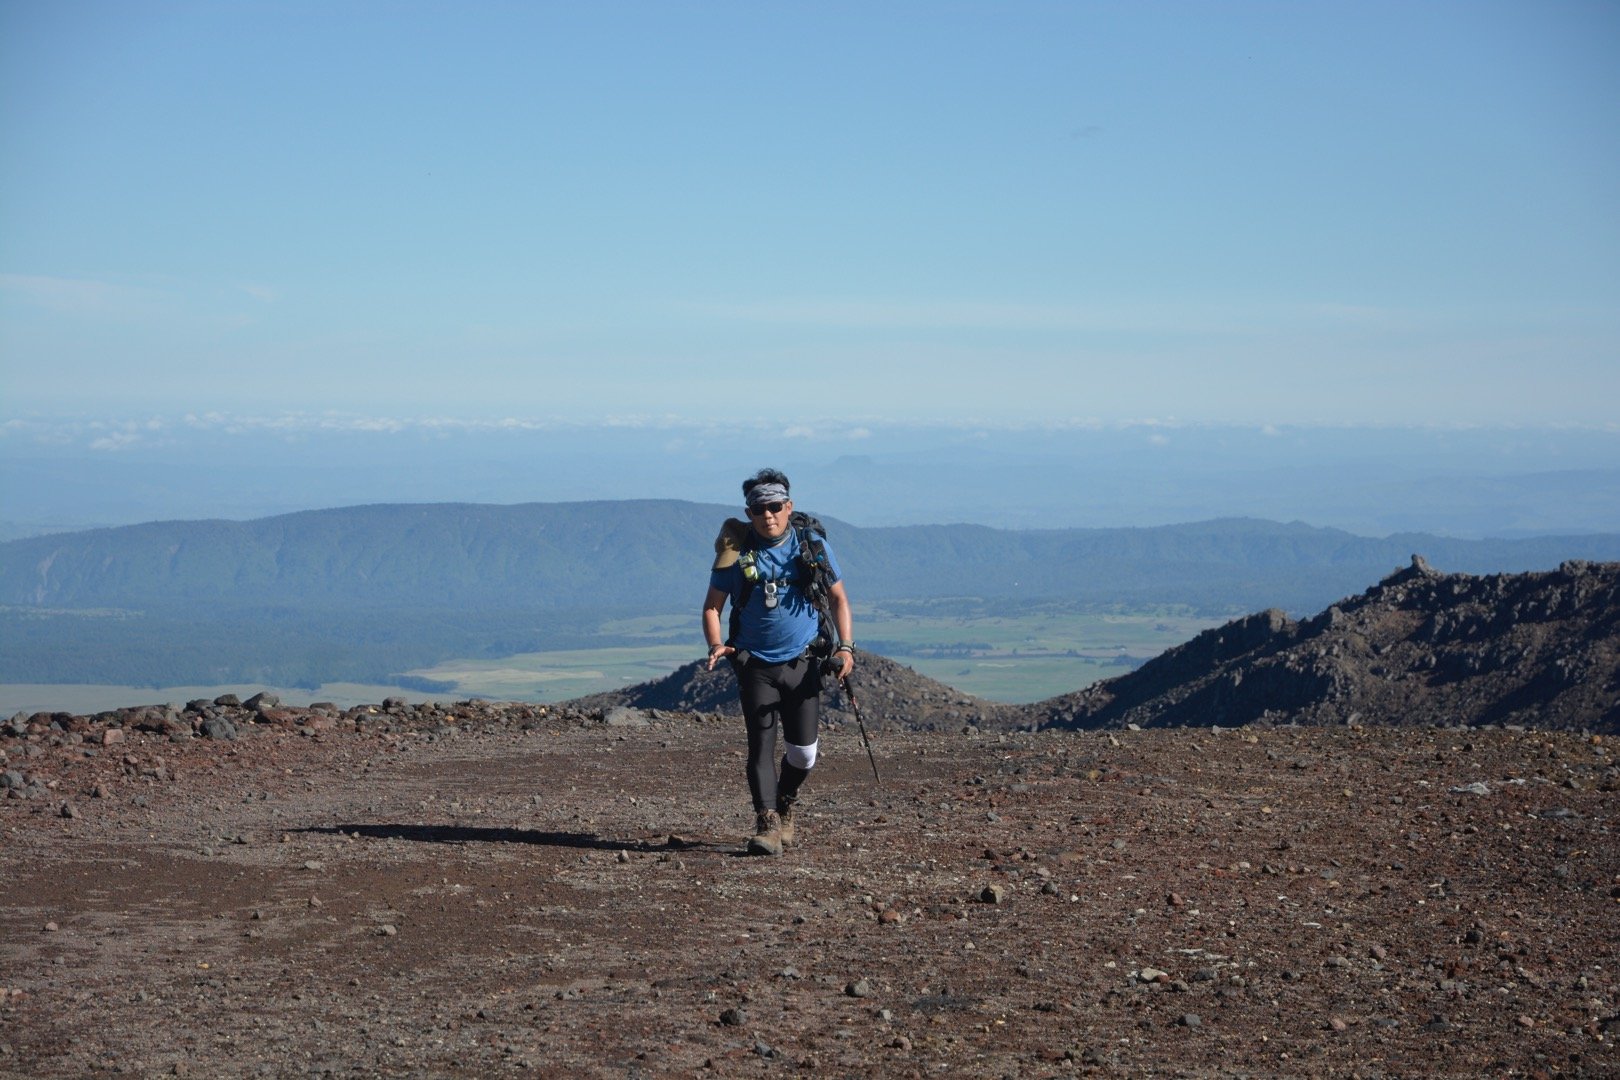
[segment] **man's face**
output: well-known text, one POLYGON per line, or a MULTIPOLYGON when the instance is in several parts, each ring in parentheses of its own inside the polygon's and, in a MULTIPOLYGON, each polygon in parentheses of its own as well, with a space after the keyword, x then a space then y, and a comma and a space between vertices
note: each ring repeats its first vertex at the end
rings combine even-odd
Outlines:
POLYGON ((789 519, 792 509, 791 499, 781 502, 771 502, 749 507, 748 511, 754 530, 765 539, 774 541, 782 537, 789 530, 789 519))

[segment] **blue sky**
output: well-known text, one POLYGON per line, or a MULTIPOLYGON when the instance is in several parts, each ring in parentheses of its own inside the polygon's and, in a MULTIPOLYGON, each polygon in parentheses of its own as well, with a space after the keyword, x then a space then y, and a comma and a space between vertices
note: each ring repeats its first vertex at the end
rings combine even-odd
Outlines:
POLYGON ((588 3, 0 1, 0 418, 70 412, 306 410, 389 416, 792 417, 898 420, 1615 425, 1620 380, 1620 3, 588 3))

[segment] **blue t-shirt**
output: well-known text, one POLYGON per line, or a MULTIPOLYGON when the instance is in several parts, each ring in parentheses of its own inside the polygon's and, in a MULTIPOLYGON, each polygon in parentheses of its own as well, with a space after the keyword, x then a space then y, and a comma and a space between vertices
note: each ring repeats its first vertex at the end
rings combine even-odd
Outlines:
MULTIPOLYGON (((811 571, 797 558, 800 548, 798 529, 791 529, 776 546, 760 546, 753 549, 759 575, 740 614, 738 633, 732 644, 766 663, 781 663, 800 657, 819 632, 819 618, 806 593, 811 571), (767 608, 768 583, 775 583, 777 605, 767 608)), ((728 594, 734 606, 745 580, 740 563, 711 572, 710 586, 728 594)), ((832 582, 842 578, 830 545, 823 540, 832 582)), ((765 544, 757 534, 750 535, 750 543, 765 544)))

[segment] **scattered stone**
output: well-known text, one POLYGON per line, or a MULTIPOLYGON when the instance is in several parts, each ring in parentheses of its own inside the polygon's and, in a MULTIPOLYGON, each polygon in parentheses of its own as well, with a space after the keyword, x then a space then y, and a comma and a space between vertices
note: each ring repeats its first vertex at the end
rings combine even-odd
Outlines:
POLYGON ((1004 887, 998 884, 987 884, 980 892, 977 898, 981 903, 992 904, 1002 904, 1006 897, 1006 891, 1004 887))
POLYGON ((858 998, 865 998, 871 996, 872 988, 868 979, 862 978, 847 984, 844 991, 847 996, 858 998))
POLYGON ((1468 784, 1452 787, 1448 790, 1452 793, 1463 794, 1470 794, 1483 796, 1490 794, 1490 788, 1485 782, 1474 782, 1468 784))
POLYGON ((236 728, 227 718, 215 716, 204 720, 201 727, 201 732, 206 738, 223 741, 234 741, 238 737, 236 728))
POLYGON ((1202 1024, 1201 1017, 1195 1013, 1185 1013, 1179 1018, 1178 1022, 1181 1026, 1193 1029, 1201 1028, 1202 1024))
POLYGON ((645 713, 641 710, 624 706, 620 706, 609 710, 604 717, 604 723, 611 727, 626 727, 643 728, 650 726, 650 721, 645 713))
POLYGON ((384 924, 378 927, 377 932, 378 936, 390 937, 394 937, 398 935, 398 928, 393 924, 384 924))
POLYGON ((722 1011, 719 1017, 720 1023, 726 1026, 737 1027, 743 1026, 747 1020, 746 1012, 740 1008, 733 1007, 722 1011))

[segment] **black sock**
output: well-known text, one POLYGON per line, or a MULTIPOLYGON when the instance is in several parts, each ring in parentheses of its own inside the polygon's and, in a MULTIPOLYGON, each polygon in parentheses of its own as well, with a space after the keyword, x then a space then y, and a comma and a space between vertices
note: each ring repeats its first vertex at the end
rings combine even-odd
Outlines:
POLYGON ((800 787, 809 774, 809 770, 791 764, 783 757, 777 791, 777 800, 778 808, 784 808, 795 801, 800 787))

